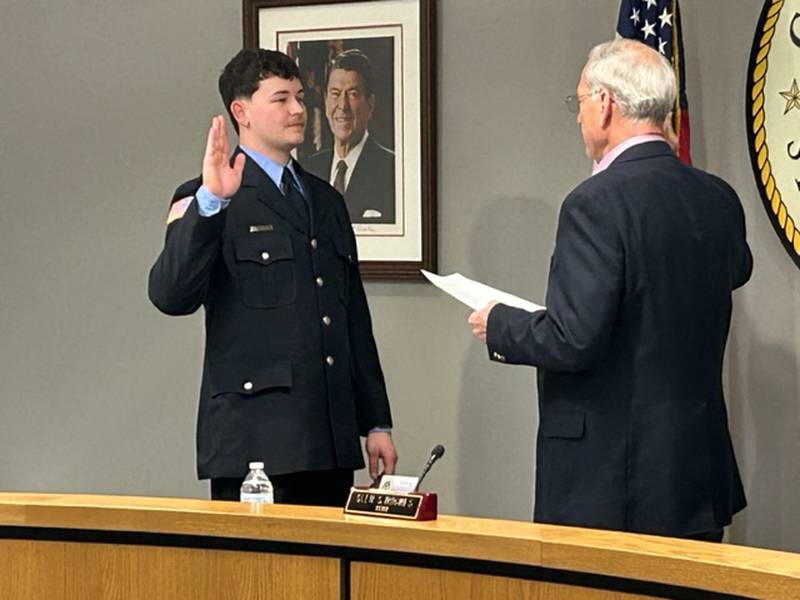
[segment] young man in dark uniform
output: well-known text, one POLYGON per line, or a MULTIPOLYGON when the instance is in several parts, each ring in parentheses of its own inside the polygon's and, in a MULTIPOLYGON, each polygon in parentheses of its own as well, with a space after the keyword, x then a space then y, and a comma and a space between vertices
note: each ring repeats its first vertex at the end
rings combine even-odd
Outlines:
POLYGON ((238 489, 250 461, 263 461, 274 486, 276 502, 342 506, 353 480, 353 471, 364 466, 359 436, 365 436, 371 476, 393 472, 397 457, 391 437, 391 415, 362 282, 351 223, 341 195, 327 183, 305 172, 289 153, 303 141, 306 117, 300 73, 293 60, 278 51, 242 50, 228 63, 219 79, 220 92, 241 142, 231 158, 222 116, 214 117, 209 131, 202 176, 178 187, 170 209, 164 248, 150 272, 149 298, 164 314, 183 315, 205 308, 206 344, 197 429, 197 466, 200 479, 210 478, 212 499, 238 499, 238 489))

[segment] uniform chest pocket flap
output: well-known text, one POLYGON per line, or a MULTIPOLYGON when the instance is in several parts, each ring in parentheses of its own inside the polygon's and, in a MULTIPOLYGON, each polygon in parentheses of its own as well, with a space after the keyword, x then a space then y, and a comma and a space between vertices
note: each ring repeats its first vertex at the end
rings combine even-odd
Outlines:
POLYGON ((236 276, 240 283, 244 305, 254 308, 267 308, 291 304, 296 298, 296 283, 294 254, 291 241, 287 234, 264 232, 250 235, 234 240, 234 251, 236 276))
POLYGON ((557 411, 544 414, 541 421, 541 431, 544 436, 550 438, 579 439, 584 437, 585 429, 585 413, 576 411, 557 411))

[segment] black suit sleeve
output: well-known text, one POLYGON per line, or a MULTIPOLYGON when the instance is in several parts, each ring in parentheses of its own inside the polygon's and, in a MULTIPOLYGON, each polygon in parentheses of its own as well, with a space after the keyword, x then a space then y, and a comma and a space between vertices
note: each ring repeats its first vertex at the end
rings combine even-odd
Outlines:
MULTIPOLYGON (((148 294, 151 301, 160 311, 172 315, 184 315, 193 313, 202 305, 211 271, 219 253, 221 234, 225 220, 225 210, 212 217, 204 217, 198 214, 197 201, 193 198, 184 215, 170 223, 167 228, 164 247, 150 271, 149 278, 148 294)), ((172 202, 194 195, 201 184, 200 178, 182 184, 176 191, 172 202)))
POLYGON ((741 217, 740 220, 740 226, 741 236, 735 246, 733 259, 735 267, 733 272, 737 274, 732 283, 732 289, 738 288, 744 285, 751 277, 753 265, 753 258, 745 237, 745 228, 744 215, 740 208, 741 217))
POLYGON ((373 333, 368 303, 359 271, 355 237, 342 203, 343 214, 339 218, 346 223, 347 248, 352 248, 349 264, 349 288, 348 327, 351 352, 353 384, 357 409, 359 432, 363 437, 374 427, 392 427, 391 413, 383 374, 373 333))
POLYGON ((538 366, 557 371, 572 371, 586 369, 598 361, 609 347, 612 328, 621 299, 624 282, 624 261, 621 238, 612 216, 602 212, 596 199, 573 192, 562 205, 549 278, 545 310, 533 313, 503 305, 496 305, 490 313, 487 331, 487 345, 490 358, 499 358, 509 363, 538 366))
POLYGON ((751 252, 746 240, 746 229, 744 212, 737 194, 728 184, 720 180, 728 190, 731 201, 731 207, 734 214, 732 221, 732 254, 731 258, 733 279, 731 283, 731 289, 735 289, 741 287, 749 280, 752 273, 753 264, 753 260, 751 252))

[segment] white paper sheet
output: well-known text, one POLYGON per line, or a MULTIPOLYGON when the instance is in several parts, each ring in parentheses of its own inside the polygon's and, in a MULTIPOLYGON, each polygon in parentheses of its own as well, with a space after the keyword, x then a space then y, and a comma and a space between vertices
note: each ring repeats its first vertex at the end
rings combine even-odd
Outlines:
POLYGON ((474 310, 478 310, 484 307, 491 301, 497 301, 504 304, 533 312, 546 309, 545 307, 519 297, 467 278, 458 273, 442 276, 424 270, 420 270, 426 278, 436 286, 474 310))

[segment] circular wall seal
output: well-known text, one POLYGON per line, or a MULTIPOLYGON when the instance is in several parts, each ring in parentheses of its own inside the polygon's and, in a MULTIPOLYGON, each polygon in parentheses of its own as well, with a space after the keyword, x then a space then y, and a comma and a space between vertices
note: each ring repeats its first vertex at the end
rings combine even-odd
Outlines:
POLYGON ((800 0, 765 0, 756 30, 750 57, 746 96, 746 112, 749 152, 758 187, 769 218, 783 245, 798 267, 800 267, 800 175, 800 71, 796 68, 800 61, 800 0))

